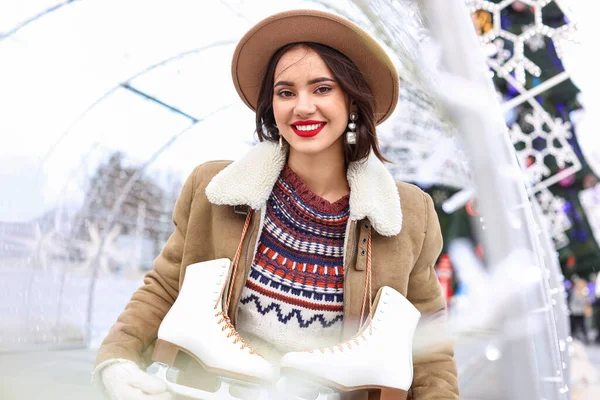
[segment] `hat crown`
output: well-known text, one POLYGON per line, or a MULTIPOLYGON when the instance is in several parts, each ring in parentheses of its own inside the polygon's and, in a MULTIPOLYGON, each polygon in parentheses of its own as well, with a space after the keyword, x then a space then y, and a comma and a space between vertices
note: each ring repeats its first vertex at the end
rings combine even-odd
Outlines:
POLYGON ((375 99, 375 118, 378 125, 391 115, 398 101, 399 89, 399 80, 397 72, 391 60, 383 48, 372 36, 355 24, 337 15, 322 11, 305 9, 281 12, 270 16, 257 23, 242 37, 235 50, 232 63, 232 78, 237 91, 244 103, 254 111, 256 111, 258 96, 269 61, 275 52, 285 45, 302 42, 312 42, 332 47, 350 59, 358 68, 365 78, 375 99))

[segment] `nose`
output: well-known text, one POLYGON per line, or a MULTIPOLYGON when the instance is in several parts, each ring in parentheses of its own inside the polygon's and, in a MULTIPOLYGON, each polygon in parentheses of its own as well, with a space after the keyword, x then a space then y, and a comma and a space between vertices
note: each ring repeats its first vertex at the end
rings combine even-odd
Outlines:
POLYGON ((304 118, 313 114, 316 112, 316 106, 310 94, 300 92, 297 97, 297 101, 294 108, 294 112, 299 118, 304 118))

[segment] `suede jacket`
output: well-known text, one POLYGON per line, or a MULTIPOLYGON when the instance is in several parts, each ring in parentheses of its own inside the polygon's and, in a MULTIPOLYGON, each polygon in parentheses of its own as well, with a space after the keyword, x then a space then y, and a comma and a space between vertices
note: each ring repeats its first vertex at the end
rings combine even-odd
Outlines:
MULTIPOLYGON (((255 210, 243 244, 236 279, 233 285, 229 314, 234 325, 240 296, 252 263, 264 220, 267 200, 286 162, 286 151, 274 143, 262 142, 254 147, 242 158, 232 163, 228 161, 211 161, 196 167, 186 182, 176 203, 173 215, 175 229, 155 262, 155 268, 145 275, 144 285, 136 291, 98 350, 95 371, 120 360, 130 360, 143 367, 149 365, 159 325, 177 297, 185 275, 186 266, 211 259, 226 258, 232 259, 238 247, 248 208, 255 210)), ((366 281, 366 244, 370 229, 372 236, 372 291, 373 299, 381 286, 390 286, 405 296, 422 314, 421 321, 444 318, 446 304, 434 267, 442 247, 442 237, 438 220, 431 198, 416 186, 405 183, 396 183, 381 161, 371 154, 367 160, 351 163, 346 171, 350 190, 350 215, 345 237, 344 274, 344 341, 357 333, 366 281)), ((414 380, 408 397, 418 400, 458 399, 458 383, 452 341, 445 341, 440 345, 414 357, 414 380)), ((366 394, 355 394, 352 398, 365 398, 366 394)))

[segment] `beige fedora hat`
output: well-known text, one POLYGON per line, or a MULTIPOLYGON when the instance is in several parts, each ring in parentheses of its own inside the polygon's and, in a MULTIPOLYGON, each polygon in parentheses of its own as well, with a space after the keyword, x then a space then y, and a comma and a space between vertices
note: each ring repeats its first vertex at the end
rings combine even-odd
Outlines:
POLYGON ((399 93, 399 78, 395 67, 387 54, 374 38, 355 24, 334 14, 315 10, 294 10, 275 14, 259 22, 246 33, 238 44, 233 55, 232 68, 233 81, 238 93, 246 105, 255 111, 262 80, 271 57, 280 48, 288 44, 300 42, 314 42, 334 48, 354 62, 366 79, 373 93, 376 102, 375 115, 377 125, 389 117, 397 104, 399 93))

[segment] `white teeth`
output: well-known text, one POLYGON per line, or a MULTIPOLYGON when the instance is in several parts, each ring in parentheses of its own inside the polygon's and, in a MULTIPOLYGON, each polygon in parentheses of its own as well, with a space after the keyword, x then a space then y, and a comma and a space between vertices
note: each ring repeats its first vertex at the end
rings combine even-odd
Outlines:
POLYGON ((310 131, 315 130, 322 126, 324 124, 322 123, 318 123, 320 124, 304 125, 295 125, 296 129, 302 131, 310 131))

